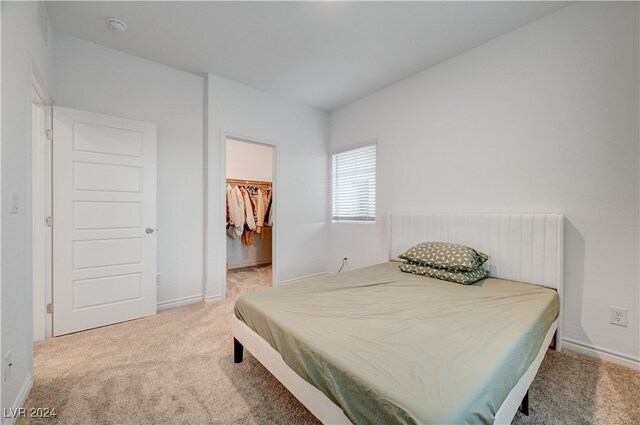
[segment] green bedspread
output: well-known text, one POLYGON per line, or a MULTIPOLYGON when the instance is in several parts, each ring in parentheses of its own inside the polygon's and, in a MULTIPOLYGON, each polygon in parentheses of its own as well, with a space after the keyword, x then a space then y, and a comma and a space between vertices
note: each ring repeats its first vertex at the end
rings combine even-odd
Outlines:
POLYGON ((545 335, 559 313, 559 299, 555 290, 534 285, 489 278, 471 285, 463 285, 400 272, 398 262, 390 262, 340 274, 323 276, 244 295, 235 303, 235 314, 282 355, 283 359, 297 374, 320 390, 343 410, 354 424, 377 423, 492 423, 498 409, 539 351, 545 335))

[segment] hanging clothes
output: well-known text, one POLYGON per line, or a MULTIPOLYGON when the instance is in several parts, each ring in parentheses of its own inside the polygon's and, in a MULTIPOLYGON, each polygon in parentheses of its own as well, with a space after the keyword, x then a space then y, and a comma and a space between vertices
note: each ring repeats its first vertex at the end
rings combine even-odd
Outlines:
POLYGON ((268 217, 267 224, 269 227, 273 227, 274 219, 274 215, 273 211, 274 211, 273 205, 270 209, 268 217))
POLYGON ((242 233, 241 240, 245 245, 250 246, 253 244, 253 232, 245 228, 244 232, 242 233))
POLYGON ((263 215, 263 225, 265 225, 267 220, 267 216, 269 207, 269 204, 271 200, 271 190, 264 190, 266 191, 262 191, 262 201, 264 210, 263 215))
POLYGON ((264 188, 252 185, 239 185, 233 186, 227 182, 226 189, 226 216, 227 230, 230 237, 234 239, 240 238, 243 243, 247 245, 252 245, 253 239, 253 233, 260 233, 264 237, 263 230, 265 226, 271 226, 273 223, 272 210, 272 192, 271 187, 264 188))
POLYGON ((253 232, 256 227, 255 220, 250 198, 249 193, 246 188, 243 187, 239 189, 241 191, 244 204, 245 214, 245 223, 246 225, 242 234, 242 241, 247 245, 252 245, 253 239, 253 232))
POLYGON ((254 193, 251 194, 251 200, 254 207, 254 213, 256 221, 256 228, 255 232, 260 234, 264 225, 265 212, 264 197, 264 192, 259 188, 257 188, 254 193))
POLYGON ((226 188, 227 192, 227 207, 229 211, 229 235, 236 240, 243 233, 245 221, 245 213, 244 200, 239 188, 237 187, 231 187, 228 183, 226 188))
POLYGON ((273 227, 273 212, 274 208, 272 200, 272 191, 269 191, 268 195, 267 206, 268 204, 267 218, 266 225, 270 226, 268 227, 273 227))
POLYGON ((230 192, 231 192, 229 183, 226 186, 226 220, 227 228, 228 228, 231 221, 230 218, 229 202, 230 198, 230 192))
POLYGON ((244 205, 245 214, 245 218, 246 224, 249 229, 253 231, 256 227, 255 219, 249 193, 245 187, 240 189, 242 193, 244 205))

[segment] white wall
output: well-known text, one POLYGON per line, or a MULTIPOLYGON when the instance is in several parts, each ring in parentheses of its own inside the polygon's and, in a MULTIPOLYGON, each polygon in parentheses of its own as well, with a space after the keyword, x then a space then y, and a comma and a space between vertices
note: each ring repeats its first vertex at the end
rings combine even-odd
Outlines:
MULTIPOLYGON (((2 55, 1 136, 1 237, 1 331, 0 352, 3 358, 6 351, 11 351, 13 364, 11 376, 7 380, 1 379, 1 410, 19 406, 32 384, 32 282, 31 259, 31 151, 31 79, 33 64, 49 88, 51 84, 51 28, 47 26, 48 44, 44 40, 37 23, 38 4, 34 2, 1 2, 2 55), (19 210, 17 214, 9 214, 11 191, 19 194, 19 210)), ((3 417, 2 422, 10 422, 3 417)))
POLYGON ((253 244, 250 246, 245 245, 240 238, 236 239, 227 236, 226 241, 226 257, 229 269, 234 269, 269 264, 272 262, 272 229, 265 226, 260 234, 254 232, 253 239, 253 244))
POLYGON ((372 139, 378 139, 378 220, 374 225, 331 224, 330 268, 335 271, 345 256, 350 258, 350 269, 388 260, 387 213, 397 212, 560 212, 567 217, 565 241, 565 337, 587 346, 600 347, 637 362, 639 351, 639 121, 639 28, 637 3, 577 3, 347 106, 331 114, 331 149, 339 148, 372 139), (609 325, 609 305, 629 308, 629 328, 609 325))
MULTIPOLYGON (((254 180, 272 182, 273 176, 273 147, 231 139, 227 139, 226 152, 226 175, 228 179, 254 180)), ((265 226, 260 234, 255 233, 252 246, 245 245, 240 239, 226 238, 226 256, 228 265, 230 269, 238 268, 270 263, 272 259, 272 229, 265 226)))
POLYGON ((277 146, 275 154, 277 173, 274 177, 274 190, 276 211, 275 266, 279 282, 294 278, 326 271, 328 240, 328 138, 328 115, 324 112, 300 105, 209 73, 208 84, 208 170, 207 271, 206 297, 211 298, 221 297, 224 288, 225 240, 223 209, 225 172, 221 171, 221 162, 223 133, 230 133, 243 139, 264 142, 277 146))
POLYGON ((227 153, 226 172, 227 178, 234 179, 254 180, 272 182, 273 176, 273 147, 236 140, 227 139, 227 153))
POLYGON ((203 292, 204 197, 204 101, 205 97, 204 78, 62 34, 55 34, 55 97, 58 105, 137 120, 157 123, 157 171, 158 272, 161 276, 161 283, 158 289, 158 301, 161 306, 173 301, 201 297, 203 292))

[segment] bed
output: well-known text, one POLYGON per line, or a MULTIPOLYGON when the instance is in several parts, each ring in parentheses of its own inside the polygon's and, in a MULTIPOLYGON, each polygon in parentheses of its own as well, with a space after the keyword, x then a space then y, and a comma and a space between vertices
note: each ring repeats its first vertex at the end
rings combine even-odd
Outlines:
POLYGON ((563 228, 563 216, 550 214, 508 215, 429 215, 394 215, 390 216, 390 261, 351 272, 315 278, 246 295, 237 300, 232 320, 235 362, 242 361, 242 348, 246 348, 316 416, 324 423, 510 423, 519 406, 527 408, 529 387, 555 334, 555 348, 559 349, 558 323, 561 319, 563 228), (493 277, 467 286, 399 272, 397 255, 414 244, 426 240, 453 242, 471 246, 490 255, 488 266, 493 277))

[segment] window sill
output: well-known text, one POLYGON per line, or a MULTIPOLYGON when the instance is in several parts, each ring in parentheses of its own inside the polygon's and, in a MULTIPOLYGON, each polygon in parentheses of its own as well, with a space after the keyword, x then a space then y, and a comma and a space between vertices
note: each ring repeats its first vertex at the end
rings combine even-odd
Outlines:
POLYGON ((376 221, 354 220, 332 220, 332 224, 358 224, 369 225, 376 224, 376 221))

